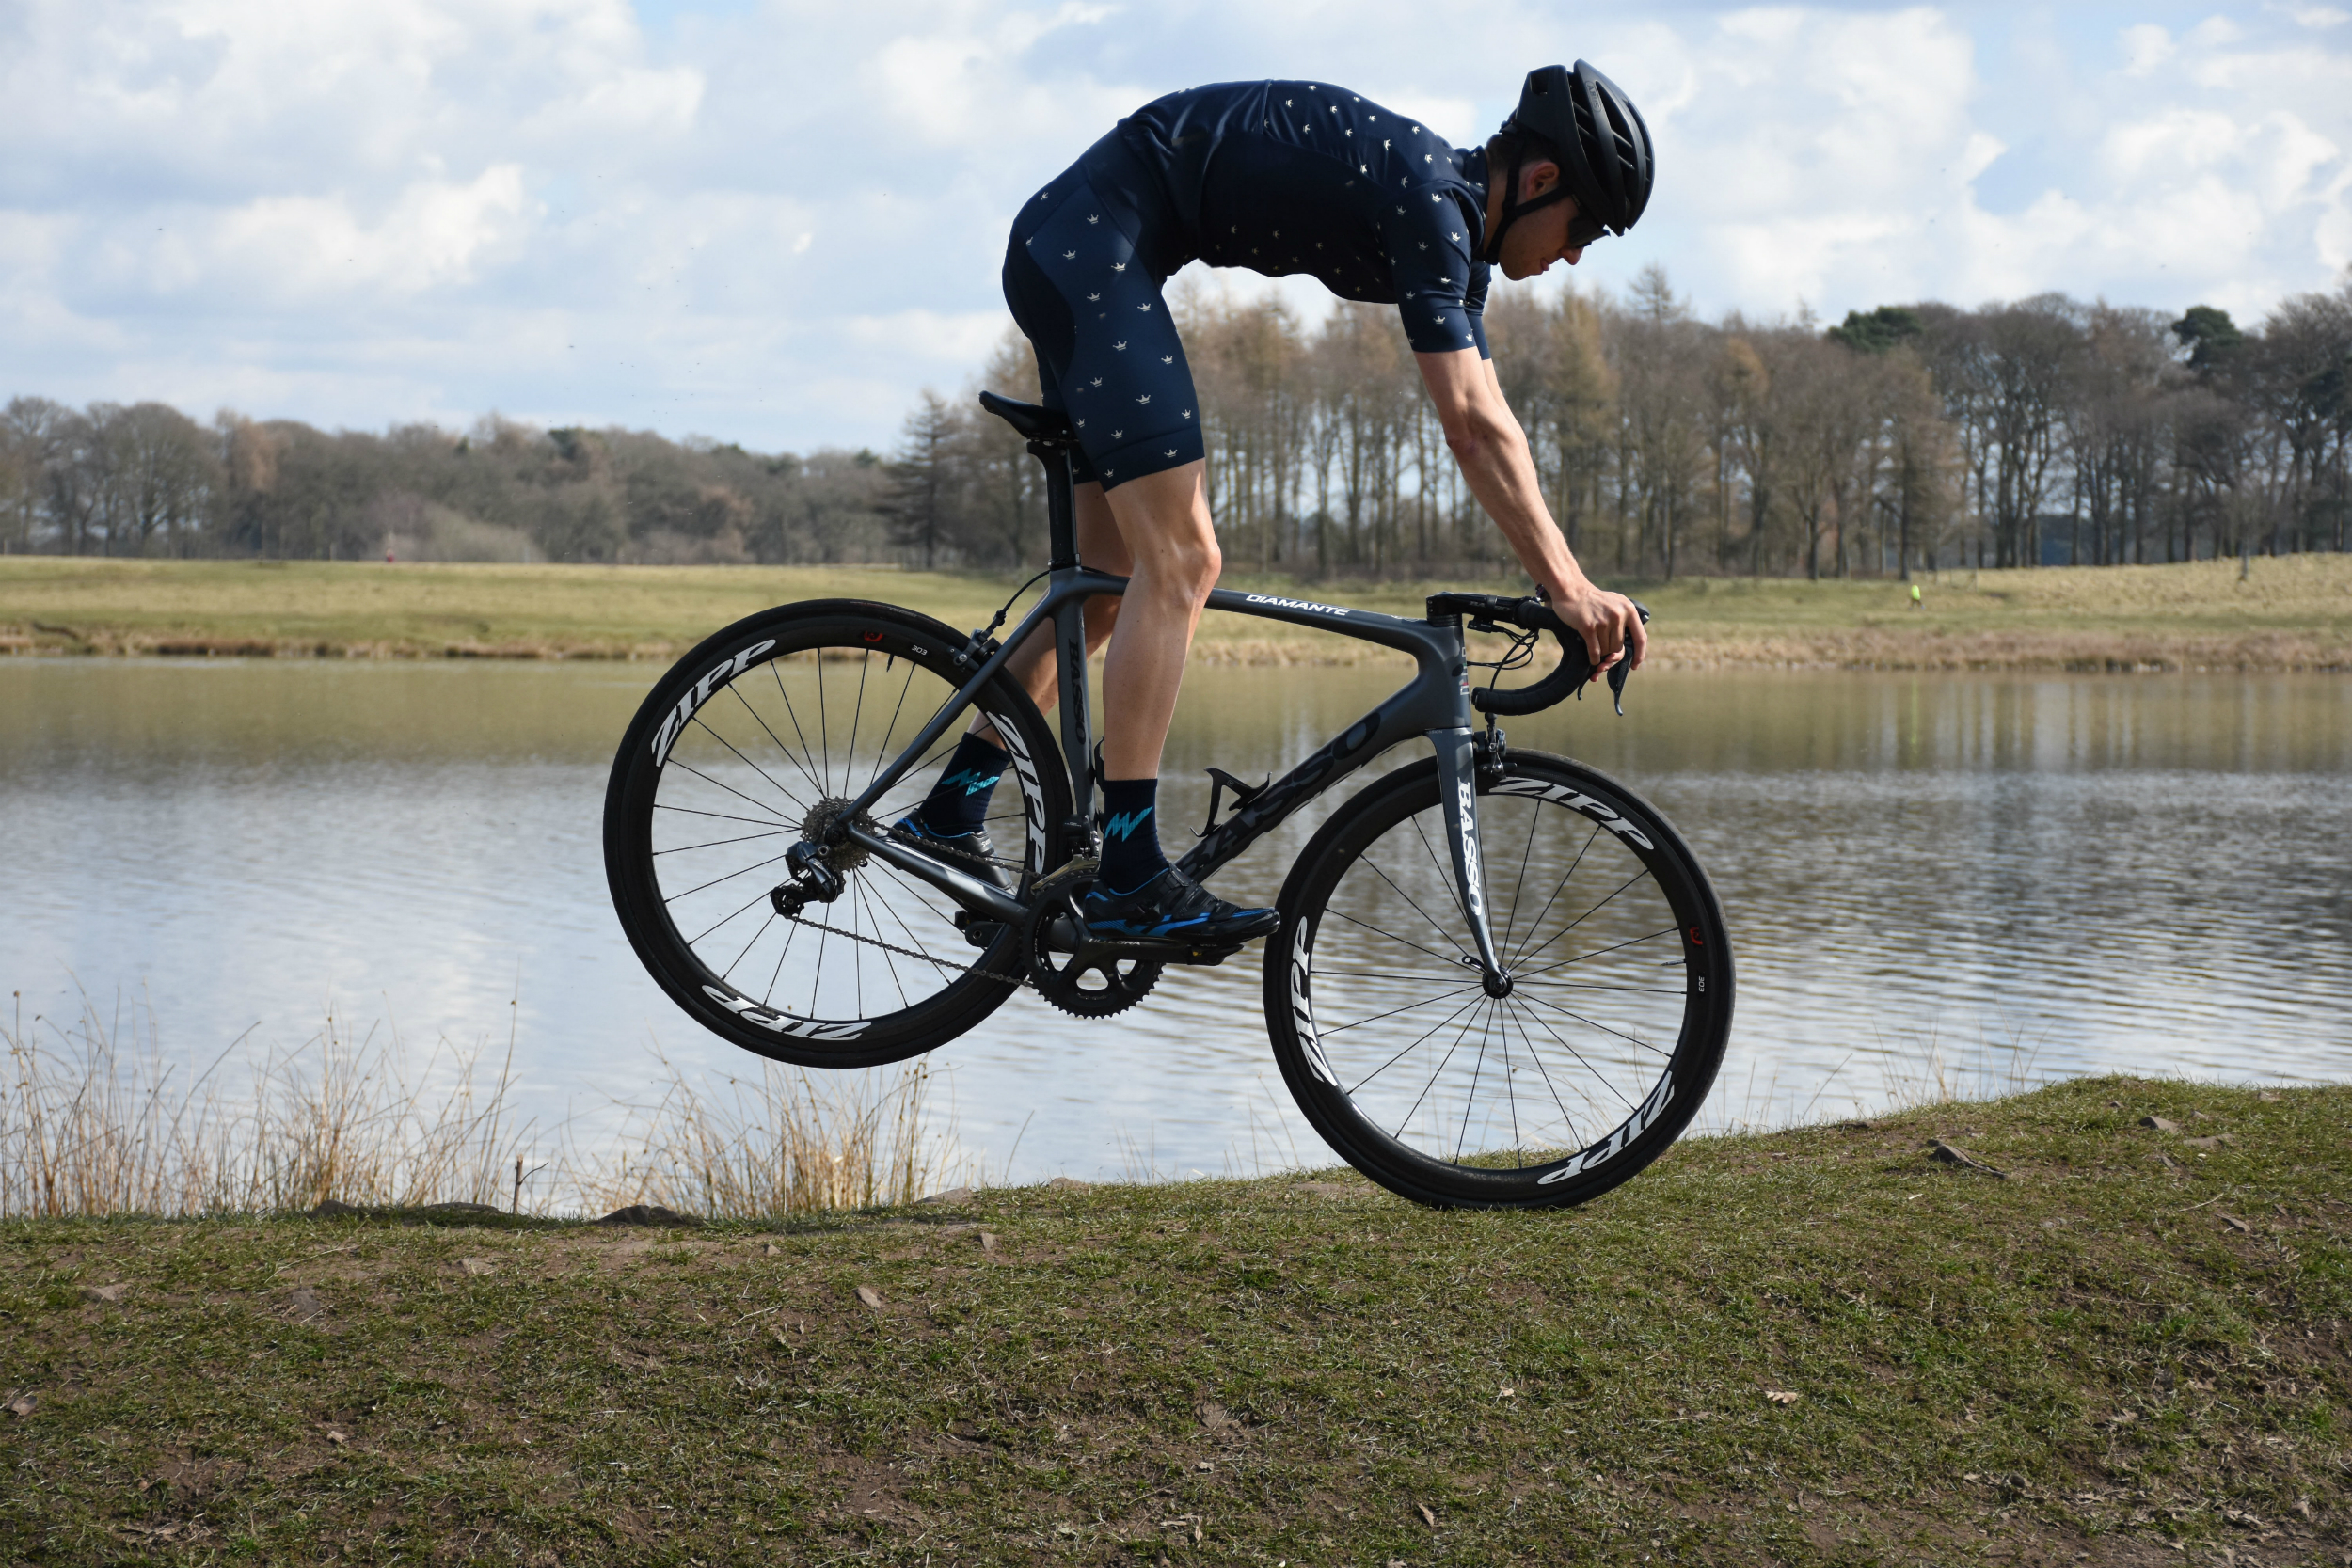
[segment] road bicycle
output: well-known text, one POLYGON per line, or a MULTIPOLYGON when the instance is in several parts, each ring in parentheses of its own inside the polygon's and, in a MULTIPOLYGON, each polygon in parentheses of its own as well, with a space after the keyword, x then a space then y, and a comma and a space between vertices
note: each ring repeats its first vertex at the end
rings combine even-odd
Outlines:
MULTIPOLYGON (((1425 740, 1431 754, 1382 773, 1329 814, 1287 873, 1263 960, 1264 1021, 1285 1084, 1311 1124, 1349 1164, 1410 1200, 1443 1207, 1540 1207, 1584 1202, 1638 1173, 1685 1129, 1717 1073, 1732 1015, 1735 969, 1718 902, 1697 860, 1663 816, 1623 785, 1568 758, 1511 747, 1496 722, 1580 695, 1592 674, 1582 641, 1539 601, 1461 591, 1431 594, 1422 620, 1264 594, 1216 590, 1207 607, 1380 644, 1413 657, 1412 680, 1279 778, 1254 785, 1215 768, 1207 826, 1178 864, 1202 882, 1309 803, 1401 744, 1425 740), (1529 667, 1543 633, 1560 643, 1559 664, 1530 686, 1501 688, 1503 672, 1529 667), (1473 660, 1465 626, 1510 639, 1502 657, 1473 660)), ((620 923, 654 979, 699 1023, 744 1050, 802 1067, 855 1068, 898 1061, 956 1040, 1025 988, 1064 1012, 1107 1018, 1143 1000, 1171 963, 1218 963, 1229 951, 1092 938, 1076 915, 1100 853, 1083 605, 1127 583, 1080 563, 1073 541, 1071 426, 1060 413, 983 393, 1046 468, 1051 556, 1042 596, 1007 637, 996 637, 1019 594, 983 628, 966 633, 908 609, 846 598, 787 604, 748 617, 698 645, 656 686, 623 738, 608 785, 603 845, 620 923), (1012 755, 987 824, 996 853, 987 863, 897 832, 977 709, 1012 755), (1006 667, 1032 635, 1052 639, 1060 680, 1058 736, 1006 667)))

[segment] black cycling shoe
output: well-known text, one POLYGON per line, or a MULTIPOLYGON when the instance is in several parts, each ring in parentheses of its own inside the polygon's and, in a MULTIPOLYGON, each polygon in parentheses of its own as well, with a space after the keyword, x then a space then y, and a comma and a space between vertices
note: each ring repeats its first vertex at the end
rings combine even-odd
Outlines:
POLYGON ((919 810, 900 818, 890 830, 891 837, 936 855, 961 869, 976 873, 1001 890, 1011 891, 1015 882, 1006 867, 995 859, 993 843, 983 828, 956 835, 941 835, 922 820, 919 810))
POLYGON ((1220 900, 1172 865, 1125 895, 1113 894, 1097 884, 1080 902, 1088 935, 1100 940, 1168 942, 1204 947, 1230 947, 1268 935, 1278 927, 1279 917, 1275 910, 1244 908, 1220 900))

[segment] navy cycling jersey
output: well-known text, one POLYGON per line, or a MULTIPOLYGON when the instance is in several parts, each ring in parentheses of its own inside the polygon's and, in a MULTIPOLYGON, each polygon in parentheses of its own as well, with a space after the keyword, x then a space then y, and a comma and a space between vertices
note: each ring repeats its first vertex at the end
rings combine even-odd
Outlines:
POLYGON ((1111 487, 1204 458, 1196 394, 1181 339, 1161 290, 1166 278, 1193 259, 1275 275, 1310 274, 1346 299, 1396 304, 1416 352, 1488 352, 1482 322, 1489 268, 1478 260, 1486 177, 1484 149, 1455 150, 1421 124, 1327 83, 1263 82, 1214 85, 1170 95, 1140 108, 1025 203, 1009 239, 1003 276, 1007 303, 1038 353, 1041 401, 1071 415, 1079 443, 1076 477, 1111 487))
POLYGON ((1169 94, 1137 110, 1120 125, 1125 143, 1157 174, 1171 214, 1190 242, 1191 254, 1214 266, 1243 267, 1271 276, 1310 274, 1343 298, 1398 305, 1410 345, 1421 353, 1486 347, 1482 320, 1490 269, 1479 259, 1487 179, 1484 149, 1455 149, 1422 123, 1331 84, 1298 81, 1220 83, 1169 94))

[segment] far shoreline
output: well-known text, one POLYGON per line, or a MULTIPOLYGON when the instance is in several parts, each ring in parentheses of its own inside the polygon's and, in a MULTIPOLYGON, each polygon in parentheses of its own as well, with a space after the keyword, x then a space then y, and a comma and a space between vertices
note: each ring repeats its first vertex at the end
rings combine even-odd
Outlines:
MULTIPOLYGON (((147 560, 56 557, 0 557, 0 654, 56 657, 405 660, 675 660, 717 628, 774 604, 818 598, 868 598, 907 605, 961 629, 983 625, 1028 574, 914 571, 884 566, 685 567, 147 560)), ((2342 673, 2352 670, 2352 556, 2297 556, 2216 562, 2160 566, 1947 572, 1921 578, 1917 609, 1903 580, 1685 578, 1672 582, 1613 580, 1654 610, 1653 668, 2141 673, 2342 673)), ((1322 667, 1386 662, 1398 657, 1369 645, 1266 622, 1213 614, 1204 618, 1192 659, 1200 665, 1322 667)), ((1227 584, 1412 616, 1427 593, 1448 585, 1510 592, 1513 579, 1463 574, 1424 581, 1228 575, 1227 584)))

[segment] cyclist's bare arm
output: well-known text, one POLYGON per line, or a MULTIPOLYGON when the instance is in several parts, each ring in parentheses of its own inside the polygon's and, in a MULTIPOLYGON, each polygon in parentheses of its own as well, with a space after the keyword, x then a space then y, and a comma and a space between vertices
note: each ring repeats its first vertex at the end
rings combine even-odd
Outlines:
POLYGON ((1623 653, 1634 669, 1642 664, 1647 639, 1632 600, 1594 585, 1581 571, 1544 502, 1540 483, 1522 430, 1502 395, 1492 363, 1473 349, 1415 355, 1451 448, 1475 498, 1502 530, 1514 551, 1565 621, 1583 634, 1596 671, 1613 665, 1623 653))

